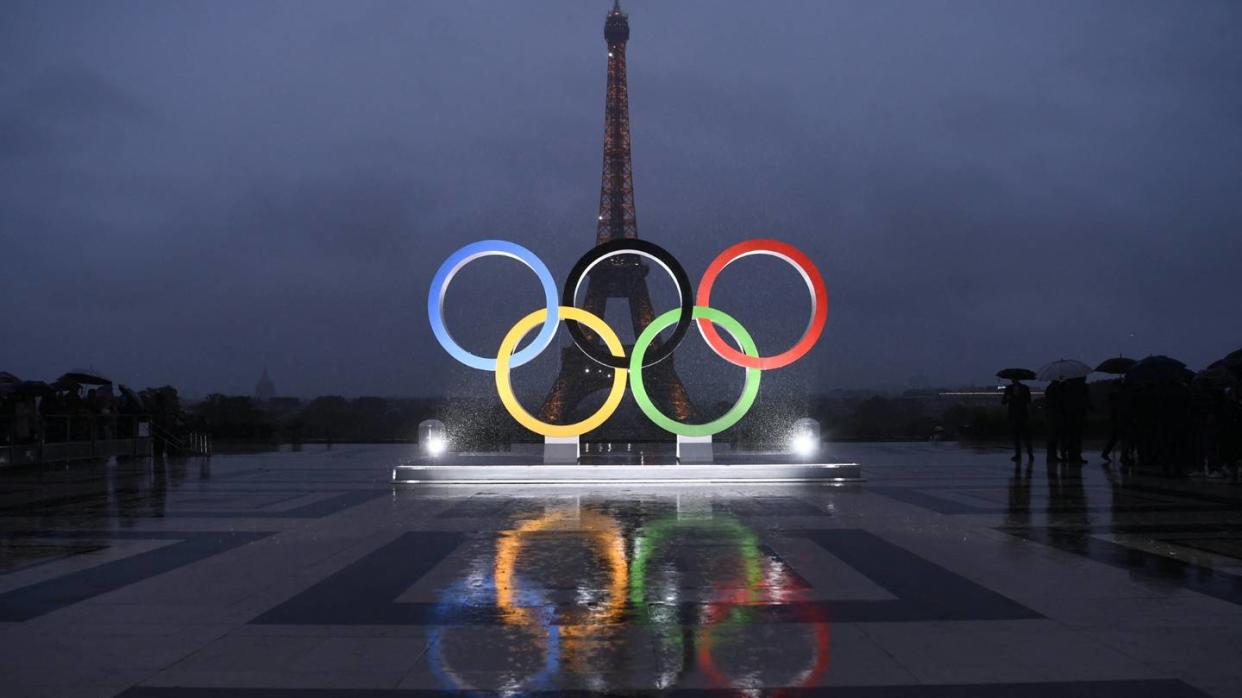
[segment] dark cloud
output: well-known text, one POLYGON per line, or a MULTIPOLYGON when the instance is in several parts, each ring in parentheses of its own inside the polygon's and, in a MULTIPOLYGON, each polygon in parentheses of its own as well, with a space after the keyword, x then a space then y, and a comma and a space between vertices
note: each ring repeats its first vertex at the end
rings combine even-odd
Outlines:
MULTIPOLYGON (((6 3, 0 12, 0 314, 6 326, 0 368, 40 378, 86 363, 139 385, 172 381, 195 393, 248 390, 265 364, 284 393, 411 394, 486 389, 486 377, 456 367, 439 352, 424 324, 424 291, 439 260, 469 239, 507 236, 540 252, 560 278, 593 238, 600 162, 604 64, 601 24, 608 3, 361 2, 116 2, 6 3)), ((823 262, 833 296, 829 332, 810 360, 764 380, 771 390, 903 385, 915 374, 943 383, 984 381, 996 366, 1160 351, 1201 365, 1237 347, 1242 174, 1242 58, 1232 34, 1242 15, 1235 3, 1092 2, 1039 5, 1024 2, 660 3, 631 1, 630 76, 639 233, 669 247, 695 276, 729 242, 759 234, 789 239, 823 262)), ((481 351, 540 298, 533 281, 498 261, 469 272, 450 296, 450 316, 465 342, 481 351)), ((807 304, 780 264, 748 259, 721 287, 718 303, 751 327, 763 348, 792 340, 807 304)), ((687 381, 705 391, 718 366, 704 350, 686 347, 687 381)), ((556 365, 550 352, 518 379, 534 394, 556 365)), ((657 302, 668 302, 667 283, 653 279, 657 302)))

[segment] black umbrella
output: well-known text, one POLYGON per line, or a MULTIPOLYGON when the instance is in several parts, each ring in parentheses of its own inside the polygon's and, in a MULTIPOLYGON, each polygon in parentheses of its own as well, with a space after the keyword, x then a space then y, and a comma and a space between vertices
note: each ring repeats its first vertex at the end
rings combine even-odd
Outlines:
POLYGON ((1237 350, 1232 352, 1219 361, 1227 368, 1236 372, 1242 372, 1242 349, 1237 350))
POLYGON ((1036 376, 1035 372, 1029 369, 1021 368, 1007 368, 997 372, 996 377, 1007 380, 1035 380, 1036 376))
POLYGON ((74 369, 62 375, 57 381, 57 383, 71 383, 85 385, 108 385, 113 384, 111 380, 92 370, 86 369, 74 369))
POLYGON ((1225 388, 1237 386, 1239 381, 1237 375, 1224 366, 1220 361, 1212 366, 1198 373, 1195 377, 1195 382, 1206 387, 1215 388, 1225 388))
POLYGON ((22 382, 19 378, 13 374, 5 371, 0 371, 0 385, 9 384, 16 384, 22 382))
POLYGON ((56 391, 50 385, 43 381, 24 381, 18 385, 17 390, 18 394, 27 396, 40 397, 52 394, 56 391))
POLYGON ((50 394, 55 392, 53 388, 43 381, 22 381, 14 383, 6 383, 0 384, 0 394, 33 397, 38 397, 50 394))
POLYGON ((1137 362, 1126 374, 1126 380, 1128 384, 1151 383, 1166 383, 1185 382, 1193 377, 1194 373, 1186 368, 1183 362, 1161 355, 1154 355, 1137 362))
POLYGON ((72 379, 65 375, 50 384, 53 389, 63 391, 77 391, 80 387, 80 383, 77 381, 72 379))
POLYGON ((1095 368, 1095 372, 1119 375, 1127 373, 1137 362, 1136 360, 1121 356, 1106 359, 1095 368))

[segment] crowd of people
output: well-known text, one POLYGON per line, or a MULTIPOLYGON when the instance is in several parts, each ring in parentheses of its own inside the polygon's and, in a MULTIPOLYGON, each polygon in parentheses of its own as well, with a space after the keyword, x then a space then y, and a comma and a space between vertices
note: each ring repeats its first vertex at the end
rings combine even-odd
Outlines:
POLYGON ((1108 459, 1115 451, 1123 464, 1136 464, 1147 470, 1158 469, 1166 474, 1179 475, 1201 471, 1237 475, 1242 464, 1242 407, 1237 390, 1188 381, 1163 385, 1130 385, 1118 380, 1109 392, 1108 401, 1111 433, 1102 455, 1108 459))
POLYGON ((74 373, 66 374, 51 384, 40 381, 22 381, 8 373, 0 372, 0 445, 19 445, 128 439, 139 436, 140 423, 151 420, 153 409, 142 397, 123 386, 117 386, 119 393, 109 380, 74 373))
POLYGON ((1044 398, 1048 419, 1047 453, 1049 458, 1062 461, 1085 463, 1083 456, 1083 438, 1089 413, 1093 408, 1085 377, 1068 380, 1051 382, 1045 390, 1044 398))
POLYGON ((1033 407, 1044 409, 1047 442, 1045 454, 1048 462, 1086 463, 1083 440, 1089 414, 1098 410, 1107 416, 1108 436, 1099 455, 1103 460, 1171 476, 1199 473, 1237 478, 1242 465, 1242 376, 1234 364, 1219 363, 1197 374, 1168 357, 1150 357, 1114 379, 1088 384, 1085 376, 1049 381, 1041 402, 1032 401, 1032 393, 1019 377, 1011 377, 1001 400, 1007 409, 1014 439, 1014 460, 1033 459, 1030 425, 1033 407))

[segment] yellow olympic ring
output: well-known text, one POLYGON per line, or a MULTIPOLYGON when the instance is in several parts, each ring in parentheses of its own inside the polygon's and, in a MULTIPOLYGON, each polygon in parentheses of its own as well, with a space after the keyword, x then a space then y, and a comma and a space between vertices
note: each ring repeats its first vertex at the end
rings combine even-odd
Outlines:
MULTIPOLYGON (((496 361, 495 381, 500 400, 508 412, 520 425, 537 434, 547 437, 577 437, 602 425, 617 409, 624 395, 628 377, 627 369, 614 368, 614 380, 609 393, 600 409, 582 421, 566 425, 555 425, 538 419, 527 412, 520 404, 513 392, 510 380, 510 366, 511 356, 523 338, 538 325, 547 320, 548 308, 541 308, 523 318, 508 331, 501 344, 496 361)), ((598 333, 613 356, 624 357, 624 350, 619 338, 612 329, 603 319, 585 310, 571 306, 559 306, 558 313, 560 318, 579 322, 598 333)))

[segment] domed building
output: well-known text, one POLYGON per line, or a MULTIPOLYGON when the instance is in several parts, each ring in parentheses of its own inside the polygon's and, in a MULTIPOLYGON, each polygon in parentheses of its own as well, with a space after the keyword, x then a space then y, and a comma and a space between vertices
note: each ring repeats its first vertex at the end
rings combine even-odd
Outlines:
POLYGON ((260 378, 256 384, 254 396, 257 402, 268 402, 276 397, 276 392, 274 384, 269 375, 267 368, 265 367, 260 378))

